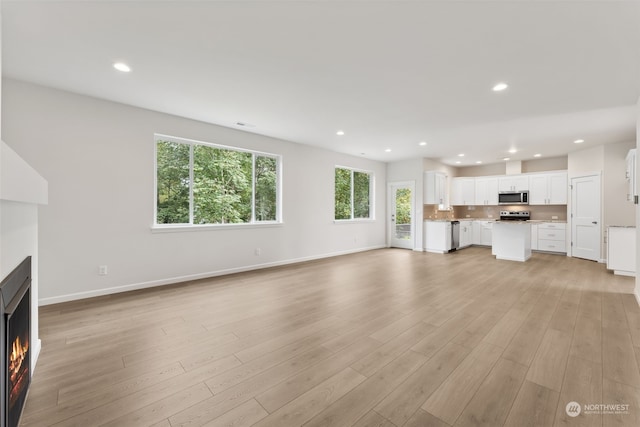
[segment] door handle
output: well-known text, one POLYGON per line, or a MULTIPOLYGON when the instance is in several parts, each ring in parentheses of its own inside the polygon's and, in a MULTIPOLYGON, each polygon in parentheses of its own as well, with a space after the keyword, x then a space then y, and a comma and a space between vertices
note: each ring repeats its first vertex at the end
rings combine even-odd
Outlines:
POLYGON ((592 224, 598 224, 598 222, 596 221, 592 221, 592 224))

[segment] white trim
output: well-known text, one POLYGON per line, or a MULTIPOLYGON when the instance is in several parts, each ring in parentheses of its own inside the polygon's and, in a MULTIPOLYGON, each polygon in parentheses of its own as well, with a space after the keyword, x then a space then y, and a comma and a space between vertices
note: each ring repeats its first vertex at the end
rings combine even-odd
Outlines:
POLYGON ((169 224, 153 225, 150 227, 152 233, 164 233, 183 232, 206 231, 233 229, 252 229, 276 227, 281 227, 285 224, 281 222, 274 222, 270 221, 268 222, 240 223, 210 224, 169 224))
POLYGON ((42 343, 41 339, 37 339, 35 342, 34 346, 32 348, 33 350, 31 364, 32 362, 31 371, 31 376, 32 378, 35 370, 35 369, 39 356, 42 347, 42 343))
POLYGON ((101 296, 167 285, 196 280, 249 271, 258 270, 266 268, 286 265, 355 253, 385 248, 384 244, 374 246, 319 255, 297 258, 286 260, 227 269, 181 276, 138 283, 84 292, 63 295, 55 297, 43 298, 38 301, 39 306, 47 305, 101 296))

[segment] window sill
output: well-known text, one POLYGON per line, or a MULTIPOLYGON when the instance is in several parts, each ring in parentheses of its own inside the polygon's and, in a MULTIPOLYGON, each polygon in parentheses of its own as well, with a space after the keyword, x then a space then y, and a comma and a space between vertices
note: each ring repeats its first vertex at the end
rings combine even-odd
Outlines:
POLYGON ((370 219, 357 219, 333 220, 334 224, 345 224, 364 223, 372 223, 376 221, 377 220, 373 219, 369 218, 370 219))
POLYGON ((251 229, 268 228, 281 227, 285 224, 282 222, 267 222, 263 223, 237 224, 215 224, 193 225, 155 225, 151 226, 151 233, 165 233, 188 232, 223 230, 240 229, 251 229))

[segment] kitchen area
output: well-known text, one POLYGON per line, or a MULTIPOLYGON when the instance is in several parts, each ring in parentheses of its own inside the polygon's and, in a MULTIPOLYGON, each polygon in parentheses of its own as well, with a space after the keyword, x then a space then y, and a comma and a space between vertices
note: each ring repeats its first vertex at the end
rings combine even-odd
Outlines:
POLYGON ((451 179, 449 199, 443 192, 447 185, 441 184, 447 179, 442 172, 428 171, 425 175, 424 198, 425 202, 424 213, 424 250, 428 252, 445 253, 465 248, 472 245, 491 247, 497 259, 524 261, 530 258, 532 251, 542 251, 564 255, 567 253, 567 235, 566 231, 568 186, 567 171, 556 171, 498 176, 458 177, 451 179), (429 203, 446 201, 450 203, 429 203))
MULTIPOLYGON (((423 251, 444 254, 473 246, 489 247, 495 259, 525 262, 536 252, 571 256, 572 243, 570 218, 571 214, 571 181, 566 170, 553 170, 488 176, 466 177, 454 177, 450 179, 441 171, 424 171, 423 251)), ((600 219, 592 221, 595 227, 602 229, 602 235, 595 244, 602 247, 602 255, 592 260, 604 263, 613 274, 635 276, 635 222, 630 222, 628 214, 600 223, 600 219)), ((635 148, 628 152, 625 160, 626 168, 622 171, 616 170, 621 176, 615 176, 617 194, 607 190, 607 185, 602 186, 603 212, 619 212, 625 210, 632 210, 638 199, 635 183, 635 148)))

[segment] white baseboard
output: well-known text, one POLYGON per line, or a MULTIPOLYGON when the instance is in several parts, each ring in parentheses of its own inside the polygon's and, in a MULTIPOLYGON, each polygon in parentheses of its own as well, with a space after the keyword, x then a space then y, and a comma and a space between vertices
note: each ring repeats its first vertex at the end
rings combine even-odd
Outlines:
POLYGON ((379 249, 386 248, 386 245, 376 245, 378 246, 367 247, 350 250, 279 261, 208 272, 156 280, 84 292, 63 295, 38 299, 39 306, 47 305, 83 299, 154 287, 173 284, 231 274, 303 262, 362 252, 379 249))

